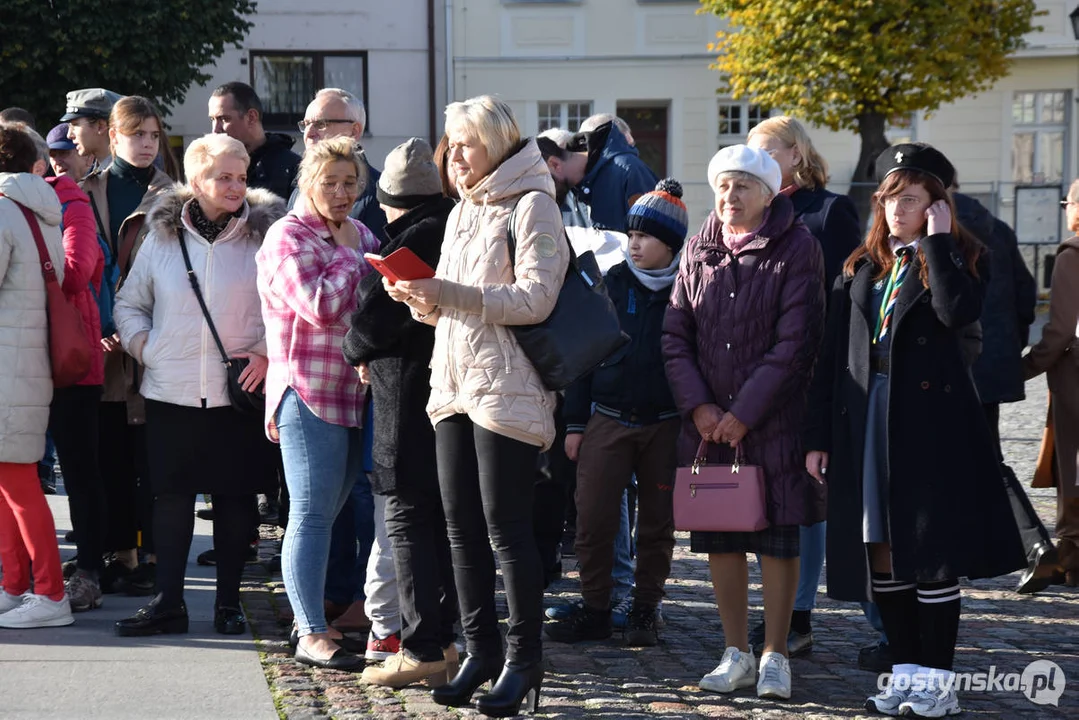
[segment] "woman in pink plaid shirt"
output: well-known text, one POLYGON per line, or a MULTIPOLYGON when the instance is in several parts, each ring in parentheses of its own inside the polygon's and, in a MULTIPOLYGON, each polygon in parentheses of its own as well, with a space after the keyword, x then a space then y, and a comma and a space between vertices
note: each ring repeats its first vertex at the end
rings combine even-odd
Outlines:
POLYGON ((266 328, 269 365, 266 381, 268 437, 280 443, 291 500, 288 525, 282 550, 282 568, 285 585, 295 616, 299 640, 295 654, 297 661, 314 666, 349 670, 362 669, 364 661, 340 632, 328 627, 322 605, 332 524, 362 469, 361 427, 364 407, 364 388, 355 370, 346 363, 341 350, 351 313, 356 309, 359 280, 372 270, 362 254, 379 250, 377 238, 361 223, 348 216, 367 180, 363 165, 356 158, 351 139, 337 138, 321 142, 307 150, 299 171, 300 202, 288 215, 271 227, 257 257, 259 290, 266 328))

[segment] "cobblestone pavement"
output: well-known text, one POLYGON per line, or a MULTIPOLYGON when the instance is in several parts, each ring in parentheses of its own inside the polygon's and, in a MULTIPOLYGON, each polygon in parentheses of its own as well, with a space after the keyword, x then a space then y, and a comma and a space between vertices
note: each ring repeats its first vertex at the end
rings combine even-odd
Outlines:
MULTIPOLYGON (((751 688, 727 697, 700 691, 696 683, 719 662, 724 646, 705 558, 688 552, 688 538, 680 534, 664 609, 668 623, 657 648, 623 649, 615 640, 570 646, 545 640, 546 678, 539 711, 548 718, 710 718, 813 719, 869 717, 862 708, 865 698, 876 691, 876 677, 857 669, 857 650, 876 639, 857 606, 830 601, 821 589, 813 619, 815 646, 810 656, 792 660, 793 696, 789 702, 759 700, 751 688)), ((968 692, 959 694, 966 717, 1019 718, 1079 718, 1079 591, 1059 586, 1030 597, 1013 593, 1017 575, 965 584, 956 671, 1018 673, 1040 657, 1058 663, 1070 683, 1057 706, 1032 704, 1020 691, 968 692)), ((280 714, 286 720, 381 718, 448 718, 477 716, 475 709, 449 710, 433 704, 422 686, 397 691, 361 685, 356 675, 307 668, 293 662, 285 638, 291 619, 281 579, 253 565, 244 585, 244 600, 262 655, 264 668, 280 714)), ((1002 408, 1001 432, 1006 458, 1025 482, 1031 476, 1044 420, 1046 393, 1043 379, 1028 383, 1028 401, 1002 408)), ((1052 532, 1055 503, 1054 491, 1030 491, 1033 504, 1052 532)), ((566 602, 577 594, 577 573, 572 571, 548 593, 547 603, 566 602)), ((751 562, 751 624, 761 612, 760 576, 751 562)), ((505 617, 504 595, 499 595, 501 617, 505 617)), ((272 543, 263 543, 263 553, 269 553, 272 543)))

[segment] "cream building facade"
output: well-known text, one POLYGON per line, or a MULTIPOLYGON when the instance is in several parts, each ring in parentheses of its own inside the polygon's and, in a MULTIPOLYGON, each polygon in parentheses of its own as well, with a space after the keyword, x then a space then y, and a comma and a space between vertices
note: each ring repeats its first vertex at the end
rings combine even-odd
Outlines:
MULTIPOLYGON (((455 100, 486 93, 497 94, 512 105, 527 134, 555 125, 572 129, 588 114, 613 111, 629 121, 643 156, 659 175, 672 175, 684 183, 693 226, 698 226, 711 207, 712 196, 705 180, 707 162, 718 147, 744 141, 748 129, 769 112, 750 103, 717 96, 718 74, 709 68, 712 57, 707 48, 722 20, 695 12, 700 4, 692 0, 449 0, 449 93, 455 100)), ((1012 73, 989 91, 943 107, 930 118, 914 118, 908 127, 889 132, 890 140, 917 139, 937 144, 956 163, 964 189, 978 196, 1010 223, 1014 216, 1015 183, 1044 183, 1062 186, 1077 174, 1075 97, 1079 81, 1079 49, 1067 17, 1076 0, 1038 0, 1043 31, 1030 34, 1027 48, 1018 53, 1012 73)), ((813 129, 814 140, 831 165, 833 191, 846 192, 859 147, 857 135, 813 129)))
POLYGON ((239 49, 229 46, 213 67, 206 68, 213 78, 202 87, 191 87, 183 104, 174 108, 168 120, 172 137, 187 143, 209 131, 207 103, 213 88, 236 79, 253 85, 267 110, 264 123, 268 131, 288 132, 298 139, 292 149, 302 153, 302 140, 296 124, 316 91, 323 87, 341 87, 363 98, 369 115, 364 145, 370 159, 379 168, 390 149, 412 136, 437 139, 441 136, 442 110, 446 103, 446 3, 438 0, 259 0, 257 13, 250 18, 254 24, 239 49))

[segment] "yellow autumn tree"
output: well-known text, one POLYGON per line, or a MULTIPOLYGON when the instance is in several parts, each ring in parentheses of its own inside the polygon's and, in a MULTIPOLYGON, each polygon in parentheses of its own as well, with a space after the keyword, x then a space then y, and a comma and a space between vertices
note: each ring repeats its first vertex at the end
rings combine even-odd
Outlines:
POLYGON ((710 49, 719 55, 712 67, 721 73, 722 91, 838 131, 847 129, 861 135, 861 151, 852 181, 872 181, 873 161, 888 145, 884 131, 889 118, 904 119, 915 113, 930 114, 943 104, 988 89, 1009 72, 1011 54, 1023 45, 1023 36, 1034 28, 1033 19, 1037 13, 1034 0, 847 0, 827 2, 820 0, 701 0, 702 10, 727 19, 729 28, 719 32, 710 49))

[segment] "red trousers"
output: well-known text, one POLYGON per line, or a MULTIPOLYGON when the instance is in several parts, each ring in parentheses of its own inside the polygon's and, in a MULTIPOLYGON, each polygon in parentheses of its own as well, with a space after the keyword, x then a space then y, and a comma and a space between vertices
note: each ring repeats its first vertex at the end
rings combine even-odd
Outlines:
POLYGON ((0 564, 3 570, 2 587, 8 594, 21 595, 29 590, 31 585, 30 569, 32 565, 34 592, 57 601, 63 599, 65 593, 54 521, 40 484, 35 464, 0 463, 0 564))

